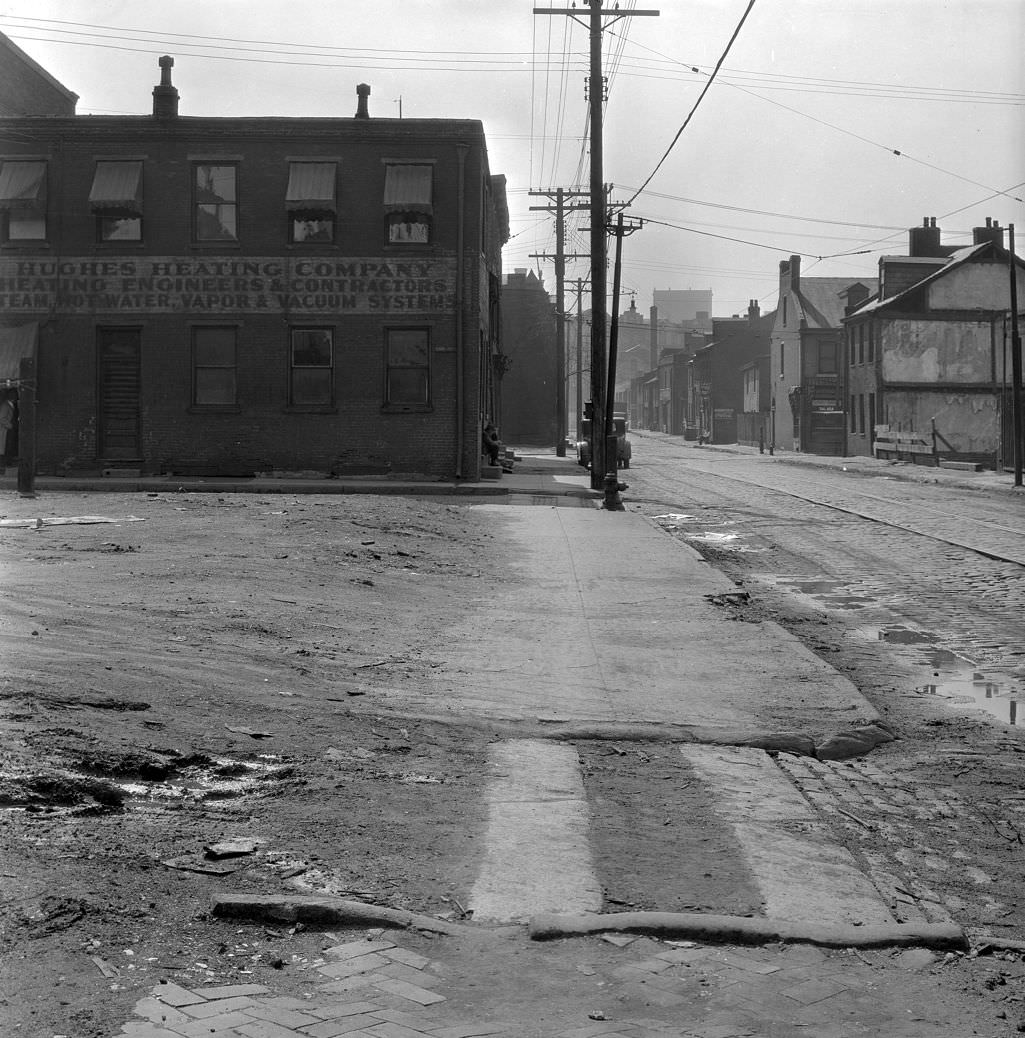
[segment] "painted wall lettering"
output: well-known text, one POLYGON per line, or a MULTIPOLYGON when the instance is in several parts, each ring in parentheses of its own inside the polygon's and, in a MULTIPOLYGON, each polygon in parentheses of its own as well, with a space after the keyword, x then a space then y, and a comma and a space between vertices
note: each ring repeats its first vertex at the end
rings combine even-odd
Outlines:
POLYGON ((250 311, 316 313, 419 313, 449 309, 454 305, 455 267, 454 259, 392 260, 385 258, 293 258, 146 257, 126 258, 0 259, 0 309, 57 312, 182 313, 226 314, 250 311))

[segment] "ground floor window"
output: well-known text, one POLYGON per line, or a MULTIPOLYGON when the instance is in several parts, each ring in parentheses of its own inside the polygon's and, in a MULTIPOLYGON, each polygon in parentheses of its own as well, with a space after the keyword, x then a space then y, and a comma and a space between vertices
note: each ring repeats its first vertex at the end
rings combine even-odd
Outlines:
POLYGON ((193 395, 192 405, 196 407, 234 407, 237 403, 237 330, 234 326, 193 327, 192 334, 193 395))
POLYGON ((333 402, 333 332, 330 328, 292 328, 290 342, 289 404, 293 406, 330 406, 333 402))
POLYGON ((430 403, 430 330, 426 328, 403 327, 386 329, 386 370, 385 405, 404 405, 413 404, 426 405, 430 403))

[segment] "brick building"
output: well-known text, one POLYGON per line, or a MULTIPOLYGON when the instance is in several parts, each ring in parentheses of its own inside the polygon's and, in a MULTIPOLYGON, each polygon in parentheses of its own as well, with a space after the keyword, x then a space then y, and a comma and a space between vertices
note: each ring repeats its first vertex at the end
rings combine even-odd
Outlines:
POLYGON ((512 444, 556 446, 560 435, 565 438, 566 430, 557 431, 557 313, 542 280, 524 268, 510 272, 502 293, 502 344, 507 366, 502 382, 499 428, 503 441, 512 444))
POLYGON ((0 117, 29 115, 46 116, 73 116, 75 112, 78 96, 60 83, 5 35, 0 32, 0 117))
POLYGON ((477 479, 482 425, 495 406, 494 358, 499 353, 502 245, 509 235, 504 177, 490 175, 483 127, 477 120, 371 119, 366 85, 358 88, 357 114, 348 118, 190 118, 181 116, 169 58, 163 58, 151 116, 0 117, 0 345, 36 343, 35 469, 40 473, 129 470, 151 473, 244 475, 262 472, 367 473, 477 479))

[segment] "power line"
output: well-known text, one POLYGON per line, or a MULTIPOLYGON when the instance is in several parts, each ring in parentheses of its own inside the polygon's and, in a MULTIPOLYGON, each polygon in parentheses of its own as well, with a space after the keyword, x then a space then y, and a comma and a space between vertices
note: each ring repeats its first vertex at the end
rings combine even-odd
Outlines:
POLYGON ((755 0, 749 0, 748 4, 731 37, 697 100, 667 149, 651 173, 638 190, 625 204, 624 208, 632 202, 650 182, 661 167, 684 131, 713 83, 720 68, 733 45, 754 5, 755 0))

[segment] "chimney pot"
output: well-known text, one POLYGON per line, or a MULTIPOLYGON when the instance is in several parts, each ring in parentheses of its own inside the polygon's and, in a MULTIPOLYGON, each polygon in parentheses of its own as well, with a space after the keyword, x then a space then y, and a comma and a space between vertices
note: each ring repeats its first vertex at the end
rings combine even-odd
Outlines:
POLYGON ((361 119, 369 119, 368 99, 371 92, 371 88, 368 84, 362 83, 357 85, 356 91, 358 96, 358 107, 354 118, 361 119))

